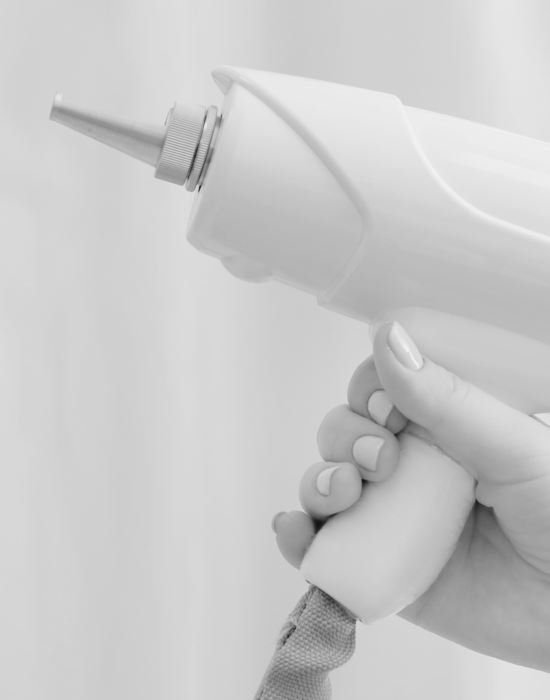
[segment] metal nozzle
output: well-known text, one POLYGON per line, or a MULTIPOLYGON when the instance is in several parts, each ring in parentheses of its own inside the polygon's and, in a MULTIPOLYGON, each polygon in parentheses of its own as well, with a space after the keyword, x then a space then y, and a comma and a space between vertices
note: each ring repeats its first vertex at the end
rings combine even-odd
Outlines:
POLYGON ((130 156, 155 167, 155 177, 183 186, 187 180, 187 189, 193 192, 201 176, 210 147, 215 126, 219 121, 216 108, 211 106, 207 110, 202 106, 178 100, 170 111, 166 126, 146 125, 129 120, 104 115, 63 103, 61 93, 56 94, 50 115, 51 119, 120 151, 130 156))
POLYGON ((62 94, 57 92, 49 118, 150 165, 156 167, 166 138, 167 126, 145 125, 129 120, 99 114, 95 112, 84 110, 62 102, 62 94))

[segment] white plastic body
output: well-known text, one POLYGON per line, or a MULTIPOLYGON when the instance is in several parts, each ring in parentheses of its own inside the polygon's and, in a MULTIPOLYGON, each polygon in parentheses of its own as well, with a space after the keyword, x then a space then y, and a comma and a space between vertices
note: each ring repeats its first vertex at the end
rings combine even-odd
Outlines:
POLYGON ((316 296, 321 305, 371 324, 397 318, 413 336, 424 354, 527 413, 547 412, 550 388, 550 145, 464 120, 403 106, 396 96, 290 76, 224 67, 213 73, 226 95, 219 134, 202 188, 196 193, 188 228, 188 240, 201 251, 219 258, 233 274, 250 281, 278 280, 316 296))
MULTIPOLYGON (((397 318, 416 341, 423 354, 528 415, 550 411, 550 144, 447 116, 406 107, 393 95, 277 74, 223 67, 214 72, 214 78, 226 94, 218 137, 203 186, 196 195, 187 234, 192 245, 220 259, 230 272, 248 281, 279 280, 316 296, 321 305, 371 324, 373 332, 381 323, 397 318)), ((376 509, 370 502, 384 488, 377 484, 351 511, 334 518, 319 534, 304 564, 304 574, 367 622, 397 610, 412 594, 418 595, 439 572, 432 557, 425 572, 414 574, 387 552, 385 573, 370 564, 371 549, 357 565, 348 550, 348 568, 334 558, 345 551, 344 542, 365 543, 376 509), (379 576, 377 591, 400 569, 406 590, 370 609, 373 576, 379 576), (346 602, 346 589, 354 602, 346 602)), ((423 547, 445 553, 438 558, 447 560, 473 501, 472 485, 456 479, 455 464, 432 450, 432 466, 440 470, 437 491, 447 498, 445 510, 434 506, 433 491, 426 481, 426 498, 431 506, 418 502, 418 513, 425 518, 418 530, 417 552, 423 547), (437 540, 442 531, 449 534, 446 548, 437 540)), ((402 454, 403 471, 428 447, 418 444, 402 454)), ((410 538, 410 523, 403 517, 397 539, 410 538)), ((394 500, 402 497, 397 486, 404 479, 393 480, 394 500)))

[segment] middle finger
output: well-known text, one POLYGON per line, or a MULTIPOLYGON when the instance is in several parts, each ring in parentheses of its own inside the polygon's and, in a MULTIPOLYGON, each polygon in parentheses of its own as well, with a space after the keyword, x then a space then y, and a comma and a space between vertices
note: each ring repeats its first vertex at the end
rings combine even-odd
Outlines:
POLYGON ((400 449, 396 438, 390 431, 367 418, 356 413, 346 404, 335 408, 329 412, 323 421, 318 433, 318 447, 322 459, 328 462, 348 462, 357 466, 363 480, 374 481, 380 481, 388 477, 395 469, 399 460, 400 449))

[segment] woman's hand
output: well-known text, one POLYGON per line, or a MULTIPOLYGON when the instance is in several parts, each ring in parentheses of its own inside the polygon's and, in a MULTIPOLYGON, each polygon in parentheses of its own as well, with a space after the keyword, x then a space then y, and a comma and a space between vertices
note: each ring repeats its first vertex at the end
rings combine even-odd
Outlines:
POLYGON ((399 448, 395 435, 410 421, 427 430, 434 442, 464 467, 477 480, 476 501, 453 555, 433 585, 417 600, 399 613, 404 619, 473 650, 517 664, 550 672, 550 428, 501 402, 420 355, 410 338, 398 323, 382 327, 374 340, 374 352, 353 374, 348 393, 349 406, 339 406, 328 414, 319 429, 318 444, 323 462, 309 467, 300 484, 300 500, 305 512, 281 513, 273 519, 280 551, 293 566, 299 567, 309 545, 328 517, 351 506, 360 496, 363 481, 381 481, 391 475, 399 461, 399 448))

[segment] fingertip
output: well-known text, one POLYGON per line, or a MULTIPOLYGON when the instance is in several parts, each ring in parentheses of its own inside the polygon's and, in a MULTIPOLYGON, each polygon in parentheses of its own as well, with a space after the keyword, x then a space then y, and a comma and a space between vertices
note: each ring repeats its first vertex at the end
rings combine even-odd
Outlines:
POLYGON ((315 536, 316 531, 316 527, 312 518, 305 513, 300 511, 293 511, 286 513, 281 513, 274 518, 273 527, 276 533, 276 542, 280 552, 287 562, 295 568, 299 569, 303 559, 309 547, 315 536))
POLYGON ((394 404, 393 400, 383 388, 372 392, 367 401, 367 407, 368 417, 379 425, 386 428, 391 432, 395 434, 404 428, 408 420, 399 410, 394 404))
POLYGON ((409 421, 394 404, 392 399, 381 384, 374 361, 374 355, 371 355, 358 366, 353 375, 348 386, 347 398, 349 406, 354 413, 370 419, 395 434, 401 431, 409 421))
POLYGON ((388 417, 386 421, 385 426, 391 433, 396 434, 402 431, 410 420, 395 406, 394 406, 388 417))
POLYGON ((396 437, 386 430, 384 437, 370 435, 360 436, 352 446, 352 456, 359 471, 361 478, 365 481, 378 482, 387 479, 395 470, 398 464, 400 456, 400 448, 396 437))
MULTIPOLYGON (((375 344, 378 344, 382 342, 388 344, 388 337, 394 323, 394 321, 386 321, 377 328, 372 340, 373 352, 375 344)), ((374 357, 374 351, 373 354, 374 357)))
POLYGON ((362 485, 361 476, 356 466, 350 463, 339 463, 324 462, 313 465, 307 470, 301 481, 299 491, 300 502, 305 511, 313 518, 317 520, 322 520, 338 512, 345 510, 355 503, 361 495, 362 485))
POLYGON ((348 385, 347 396, 348 404, 353 411, 358 414, 368 418, 369 416, 367 405, 370 395, 375 391, 381 387, 378 379, 374 362, 374 356, 370 355, 357 367, 352 376, 348 385))
POLYGON ((393 324, 391 323, 384 323, 377 331, 373 341, 373 359, 374 365, 379 376, 380 376, 380 364, 388 361, 392 364, 397 361, 390 347, 388 338, 393 324))

